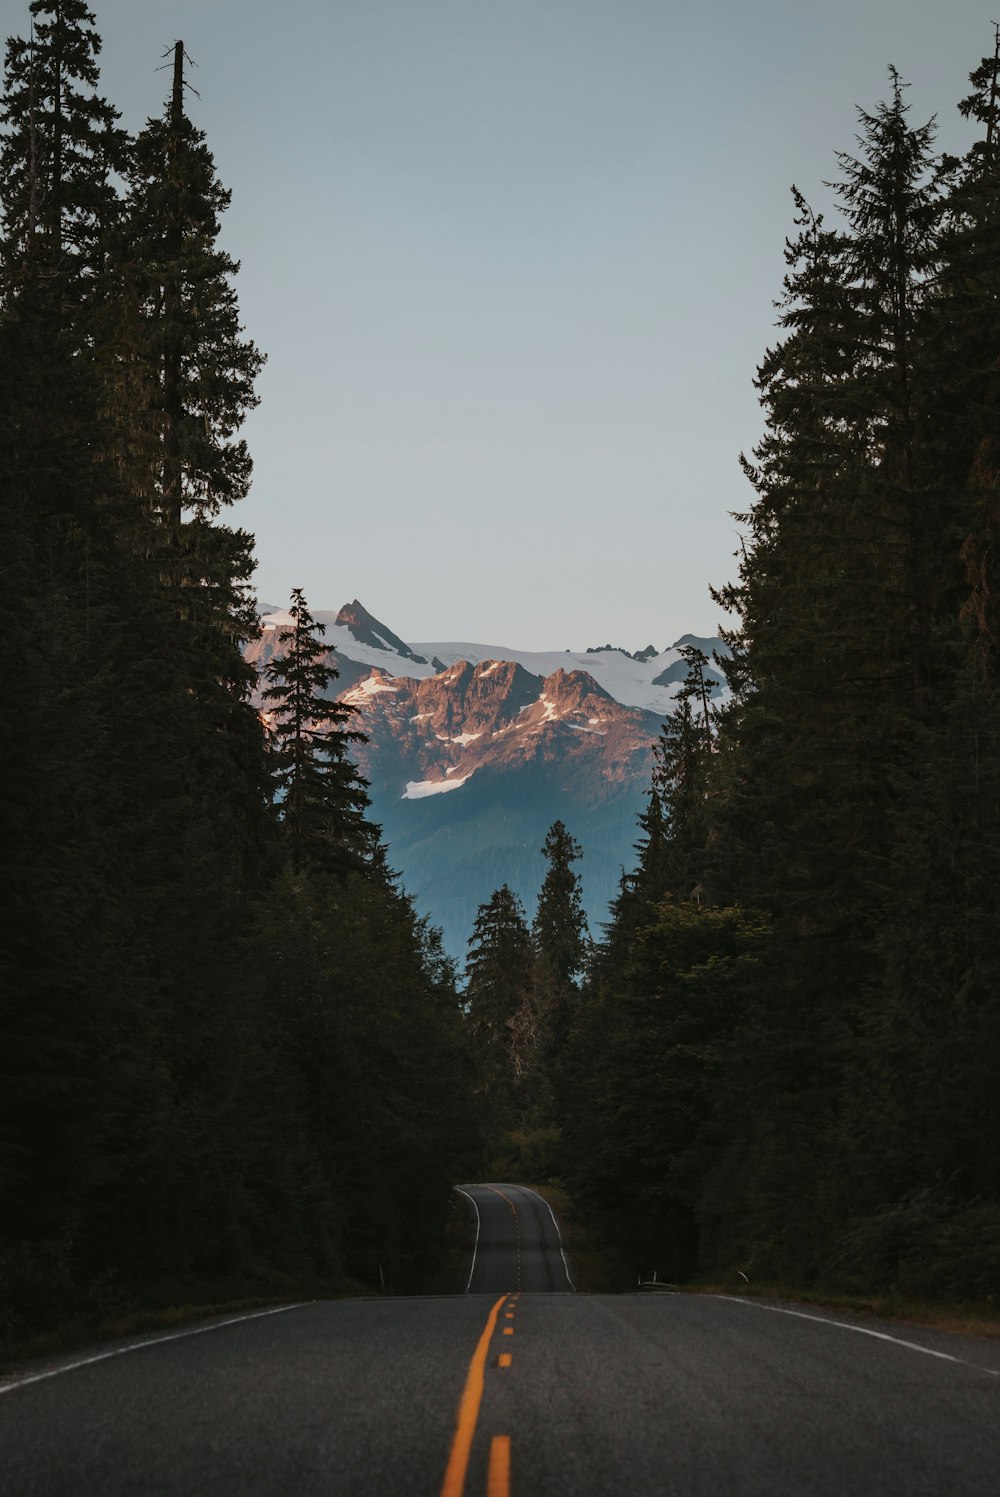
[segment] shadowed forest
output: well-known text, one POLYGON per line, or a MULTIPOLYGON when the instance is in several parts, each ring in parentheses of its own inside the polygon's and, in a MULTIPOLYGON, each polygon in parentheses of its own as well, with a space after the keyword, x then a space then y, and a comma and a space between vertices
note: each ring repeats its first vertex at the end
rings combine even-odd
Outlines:
POLYGON ((665 724, 635 854, 602 931, 588 934, 579 894, 580 843, 557 821, 543 847, 547 871, 531 921, 505 885, 479 910, 463 978, 400 887, 351 754, 358 735, 325 662, 322 633, 299 590, 258 714, 242 647, 256 634, 253 537, 228 522, 252 475, 241 426, 264 358, 240 325, 235 263, 218 242, 228 195, 188 107, 183 44, 174 49, 166 105, 132 138, 99 90, 97 21, 82 0, 34 0, 7 52, 0 134, 0 543, 10 670, 4 699, 0 985, 0 1335, 143 1304, 425 1282, 440 1261, 453 1183, 485 1169, 535 1183, 557 1178, 604 1245, 612 1282, 744 1273, 758 1282, 986 1301, 1000 1273, 1000 47, 976 68, 961 108, 978 135, 964 160, 936 155, 932 124, 913 124, 895 72, 883 103, 860 115, 856 153, 835 156, 836 217, 824 219, 796 189, 774 342, 756 371, 765 435, 745 463, 749 496, 735 578, 714 594, 731 619, 725 704, 710 702, 696 647, 676 712, 665 724))

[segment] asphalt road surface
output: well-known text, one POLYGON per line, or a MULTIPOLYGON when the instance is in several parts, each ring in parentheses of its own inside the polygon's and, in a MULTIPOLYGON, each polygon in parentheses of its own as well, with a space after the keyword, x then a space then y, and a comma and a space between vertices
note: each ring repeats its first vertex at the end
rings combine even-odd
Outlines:
POLYGON ((563 1293, 575 1292, 568 1259, 563 1248, 561 1230, 550 1207, 536 1192, 520 1185, 466 1185, 458 1188, 476 1214, 477 1235, 466 1292, 499 1294, 509 1290, 526 1292, 563 1293))
POLYGON ((576 1295, 555 1224, 544 1204, 517 1186, 464 1187, 478 1209, 478 1241, 466 1295, 322 1302, 232 1317, 6 1369, 0 1384, 0 1488, 6 1497, 132 1497, 350 1497, 354 1494, 427 1497, 726 1497, 957 1496, 1000 1493, 1000 1343, 787 1305, 683 1294, 576 1295))

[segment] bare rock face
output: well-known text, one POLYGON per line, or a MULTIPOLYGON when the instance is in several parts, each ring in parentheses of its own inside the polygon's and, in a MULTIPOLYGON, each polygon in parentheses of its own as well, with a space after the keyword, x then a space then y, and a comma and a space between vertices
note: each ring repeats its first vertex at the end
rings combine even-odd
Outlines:
POLYGON ((369 744, 358 749, 358 761, 378 794, 416 800, 464 786, 478 773, 516 774, 530 765, 548 764, 554 782, 584 805, 606 799, 614 788, 648 780, 652 747, 660 722, 653 714, 619 704, 585 672, 559 670, 543 680, 512 661, 486 661, 474 665, 463 661, 428 679, 391 678, 376 669, 342 693, 342 699, 356 708, 369 744))

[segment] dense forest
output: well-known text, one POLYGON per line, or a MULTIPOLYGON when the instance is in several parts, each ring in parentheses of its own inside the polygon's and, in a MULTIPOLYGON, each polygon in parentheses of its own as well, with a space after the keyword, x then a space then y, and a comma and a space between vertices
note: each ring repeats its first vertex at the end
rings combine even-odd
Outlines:
POLYGON ((560 1167, 573 1193, 605 1230, 629 1270, 685 1279, 695 1273, 916 1295, 990 1298, 1000 1277, 1000 32, 996 51, 971 74, 972 92, 958 106, 979 137, 962 161, 935 154, 933 124, 912 125, 898 75, 874 112, 860 111, 857 155, 839 153, 831 223, 796 190, 776 339, 756 373, 767 430, 744 467, 754 493, 736 579, 715 594, 732 616, 729 704, 713 713, 700 684, 706 661, 692 652, 687 688, 663 734, 635 872, 624 880, 550 1080, 561 1131, 560 1167))
POLYGON ((219 221, 229 202, 205 138, 190 118, 182 43, 173 48, 166 106, 133 138, 99 90, 97 22, 83 0, 32 0, 26 36, 9 40, 0 126, 0 535, 11 686, 4 698, 0 991, 0 1334, 124 1305, 366 1284, 415 1287, 438 1258, 452 1183, 481 1168, 531 1182, 559 1176, 604 1243, 615 1281, 743 1274, 754 1281, 988 1299, 1000 1274, 1000 42, 959 107, 979 137, 962 160, 935 154, 933 126, 910 123, 902 81, 891 72, 887 101, 860 115, 857 155, 839 154, 831 223, 796 190, 776 339, 756 374, 766 432, 744 465, 752 493, 736 578, 715 594, 732 619, 725 704, 712 704, 699 649, 662 738, 635 854, 598 940, 586 929, 573 835, 556 821, 541 849, 547 870, 531 920, 506 884, 478 912, 463 979, 399 886, 351 755, 358 733, 300 590, 256 711, 243 646, 255 633, 253 538, 228 520, 252 479, 241 431, 264 358, 244 332, 219 221))
POLYGON ((831 224, 795 189, 776 341, 756 373, 766 433, 743 467, 753 491, 735 580, 713 594, 730 616, 727 701, 715 707, 706 686, 707 657, 687 648, 687 678, 662 733, 632 872, 623 877, 600 940, 592 945, 580 923, 572 838, 546 843, 551 872, 532 929, 507 888, 479 911, 466 994, 472 1024, 491 1063, 486 1114, 499 1163, 521 1178, 560 1177, 604 1248, 606 1281, 628 1288, 640 1275, 988 1301, 1000 1279, 1000 27, 995 52, 971 74, 972 92, 958 106, 978 135, 964 160, 935 154, 933 124, 911 125, 902 80, 890 69, 888 100, 859 114, 858 155, 839 153, 831 224))
POLYGON ((0 962, 0 1334, 141 1302, 337 1286, 351 1275, 367 1283, 414 1283, 437 1253, 452 1184, 478 1155, 471 1057, 452 966, 393 878, 353 762, 350 713, 337 705, 318 630, 297 593, 282 658, 271 671, 265 720, 253 708, 242 646, 255 630, 252 537, 227 522, 251 480, 251 458, 239 434, 263 359, 240 325, 234 262, 218 241, 227 198, 205 139, 189 117, 183 44, 172 50, 167 104, 133 139, 98 90, 100 40, 84 0, 33 0, 23 36, 8 41, 0 150, 3 199, 0 253, 0 537, 9 668, 3 708, 3 940, 0 962))

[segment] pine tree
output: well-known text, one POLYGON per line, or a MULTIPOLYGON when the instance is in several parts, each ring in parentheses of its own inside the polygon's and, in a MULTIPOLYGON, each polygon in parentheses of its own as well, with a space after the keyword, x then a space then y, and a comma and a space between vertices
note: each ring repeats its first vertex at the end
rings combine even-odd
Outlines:
POLYGON ((350 744, 364 741, 362 733, 347 726, 355 710, 325 695, 337 674, 321 638, 326 628, 311 617, 301 589, 293 589, 290 607, 291 626, 278 634, 278 650, 265 667, 265 679, 270 683, 263 692, 268 711, 272 769, 282 841, 291 869, 297 874, 307 869, 334 874, 372 867, 378 848, 379 829, 365 818, 369 803, 365 782, 349 756, 350 744))
POLYGON ((157 577, 164 653, 152 645, 163 680, 171 682, 174 716, 198 749, 187 754, 187 794, 198 799, 212 841, 227 845, 240 877, 252 880, 260 863, 267 792, 260 724, 249 699, 257 680, 241 649, 258 632, 253 591, 253 536, 220 520, 220 511, 245 497, 253 468, 239 427, 257 402, 253 386, 264 357, 242 334, 234 280, 239 265, 218 246, 221 215, 230 204, 203 136, 186 114, 183 43, 175 44, 172 87, 163 117, 150 119, 129 152, 122 219, 109 241, 101 331, 106 420, 111 428, 120 482, 134 497, 132 545, 138 562, 157 577))
POLYGON ((645 810, 638 817, 640 836, 633 846, 637 861, 634 870, 621 873, 617 894, 610 904, 608 921, 603 925, 601 938, 593 948, 589 965, 591 981, 600 986, 606 978, 611 980, 627 958, 638 929, 648 920, 652 908, 670 889, 668 826, 661 795, 654 776, 645 810))
POLYGON ((994 52, 972 74, 973 91, 958 107, 983 128, 963 163, 951 163, 953 180, 937 251, 938 265, 922 331, 922 357, 934 374, 933 408, 924 419, 935 472, 933 556, 928 563, 935 669, 931 679, 933 710, 917 723, 901 751, 888 818, 896 856, 878 873, 882 917, 876 936, 883 977, 863 1019, 858 1074, 845 1108, 844 1139, 848 1159, 863 1151, 872 1163, 852 1187, 855 1209, 876 1214, 902 1199, 921 1200, 905 1230, 890 1224, 895 1248, 859 1259, 860 1273, 915 1274, 937 1253, 915 1235, 942 1212, 957 1247, 949 1270, 956 1285, 968 1264, 965 1292, 973 1293, 975 1249, 960 1249, 963 1216, 977 1199, 1000 1199, 1000 1178, 992 1151, 982 1146, 996 1112, 995 1070, 1000 1061, 1000 1025, 996 960, 998 797, 995 768, 1000 740, 996 552, 1000 392, 995 369, 998 210, 997 103, 1000 32, 994 52))
POLYGON ((127 137, 117 125, 118 112, 96 92, 101 41, 94 29, 95 17, 83 0, 32 0, 30 38, 11 37, 7 43, 4 103, 0 115, 4 129, 0 151, 0 180, 3 184, 3 296, 14 295, 26 276, 42 271, 51 282, 61 334, 73 329, 77 347, 84 341, 95 290, 100 278, 106 237, 119 216, 120 204, 113 178, 124 166, 127 137))
MULTIPOLYGON (((7 624, 20 685, 1 707, 7 792, 0 814, 0 883, 11 929, 0 949, 0 1267, 7 1328, 30 1329, 176 1291, 275 1273, 285 1289, 298 1272, 332 1281, 345 1259, 374 1280, 382 1254, 432 1256, 453 1180, 468 1171, 476 1139, 465 1034, 451 970, 386 872, 360 780, 344 757, 346 711, 319 698, 300 737, 324 727, 297 762, 298 846, 323 865, 271 882, 282 911, 269 925, 256 896, 273 873, 265 744, 239 643, 257 628, 249 592, 253 538, 217 522, 217 511, 246 491, 250 462, 238 434, 260 358, 240 334, 230 282, 235 265, 214 251, 218 212, 226 204, 201 138, 185 118, 179 65, 167 120, 150 126, 132 162, 121 160, 114 111, 93 94, 100 41, 78 0, 36 1, 32 40, 10 43, 3 118, 4 232, 0 261, 0 553, 18 605, 7 624), (127 212, 119 202, 112 171, 128 182, 127 212)), ((330 673, 310 673, 305 639, 298 664, 321 694, 330 673)))
POLYGON ((957 536, 965 569, 964 617, 972 629, 975 650, 988 680, 1000 683, 1000 587, 995 540, 1000 513, 1000 389, 994 354, 998 330, 996 287, 1000 272, 1000 34, 997 27, 994 55, 984 58, 970 76, 974 91, 958 105, 963 115, 980 123, 982 132, 957 170, 941 241, 941 265, 933 304, 934 320, 929 353, 935 364, 939 389, 937 424, 943 428, 942 454, 947 464, 941 479, 962 499, 957 536))
POLYGON ((704 870, 706 904, 640 897, 645 868, 625 883, 556 1083, 565 1122, 567 1178, 586 1203, 653 1249, 673 1239, 676 1263, 698 1246, 703 1266, 744 1262, 751 1274, 911 1293, 982 1294, 996 1275, 1000 1188, 995 1147, 1000 1027, 996 946, 1000 786, 996 537, 1000 394, 996 375, 1000 30, 995 51, 976 71, 962 110, 984 129, 964 164, 934 159, 932 125, 911 129, 896 72, 889 101, 861 115, 860 152, 840 158, 843 229, 828 230, 798 193, 777 342, 757 371, 768 431, 746 470, 756 492, 736 584, 717 595, 739 618, 726 668, 734 696, 703 739, 705 698, 693 682, 660 747, 648 845, 666 893, 688 890, 691 869, 704 870))
POLYGON ((130 152, 125 217, 117 249, 121 293, 119 343, 139 368, 132 376, 148 407, 139 412, 147 424, 134 484, 169 527, 177 530, 185 516, 203 521, 244 497, 249 487, 252 467, 246 443, 237 432, 257 400, 253 384, 265 360, 252 342, 243 337, 233 279, 240 266, 219 245, 220 220, 232 196, 221 184, 203 134, 186 115, 183 42, 173 48, 173 84, 163 117, 149 119, 130 152))
POLYGON ((571 866, 583 856, 582 848, 558 819, 549 829, 541 850, 548 867, 539 895, 532 933, 537 959, 545 965, 560 984, 576 985, 583 972, 587 958, 588 940, 587 921, 583 908, 579 877, 571 866))
POLYGON ((564 824, 557 820, 549 829, 541 850, 548 867, 539 895, 532 931, 535 965, 536 1008, 544 1018, 548 1058, 550 1063, 562 1048, 571 1022, 571 1014, 588 958, 590 944, 579 879, 571 865, 582 857, 582 848, 568 833, 564 824))
POLYGON ((789 244, 780 323, 785 336, 766 356, 757 376, 769 430, 746 470, 757 492, 738 585, 718 594, 740 617, 742 637, 732 668, 741 692, 724 719, 714 780, 712 882, 715 899, 756 905, 776 920, 742 1059, 743 1104, 753 1118, 753 1137, 737 1172, 747 1235, 739 1251, 753 1252, 751 1239, 770 1240, 778 1271, 801 1274, 819 1254, 851 1191, 835 1131, 858 1066, 857 1031, 882 978, 878 936, 907 746, 947 686, 948 651, 938 625, 955 582, 935 560, 952 530, 930 431, 934 389, 923 362, 942 206, 942 169, 931 153, 933 126, 909 127, 899 76, 892 72, 892 97, 872 114, 860 110, 860 154, 839 156, 846 231, 829 231, 796 193, 798 237, 789 244), (799 1202, 798 1221, 768 1222, 758 1203, 781 1198, 799 1202))
POLYGON ((715 742, 714 713, 711 704, 711 689, 706 676, 708 657, 695 646, 686 646, 680 652, 687 665, 687 675, 677 696, 675 709, 666 719, 655 752, 653 782, 664 823, 663 876, 670 891, 678 898, 700 898, 704 888, 709 830, 708 799, 715 742))
POLYGON ((525 1080, 535 1068, 541 1035, 533 988, 534 964, 531 936, 520 901, 505 884, 477 911, 466 964, 466 1000, 471 1035, 481 1057, 482 1085, 494 1137, 514 1123, 525 1080))

